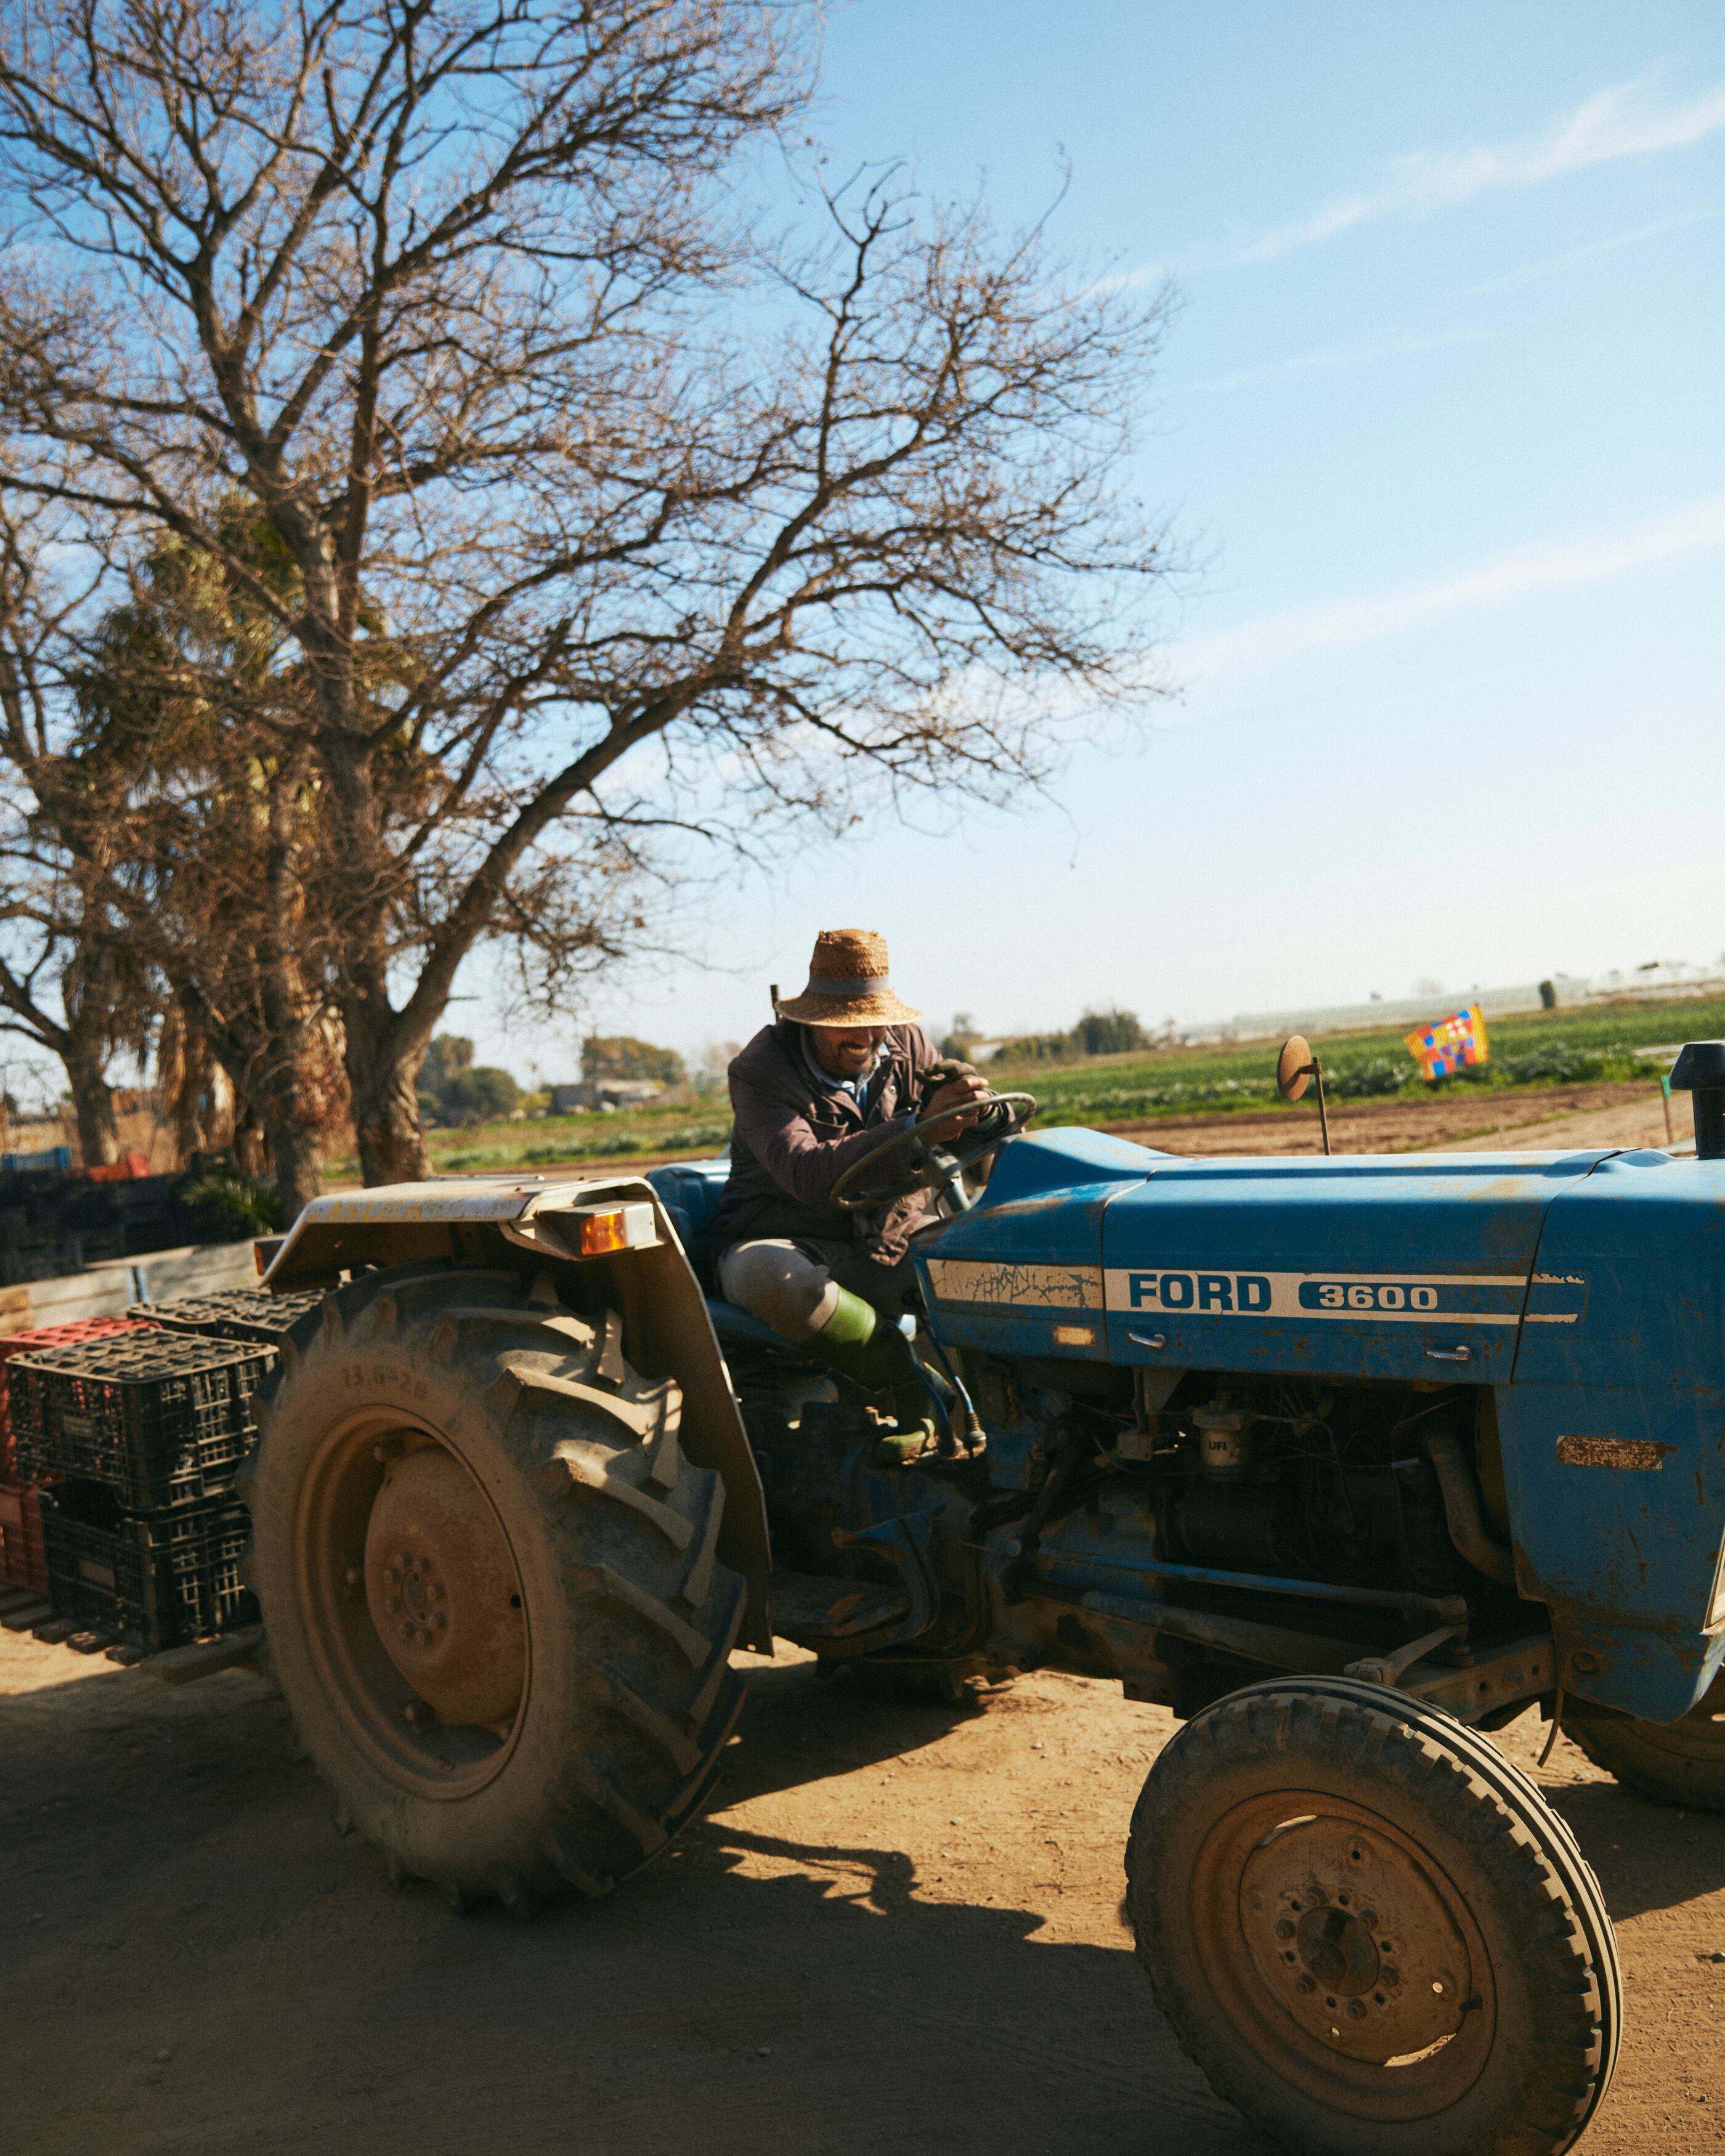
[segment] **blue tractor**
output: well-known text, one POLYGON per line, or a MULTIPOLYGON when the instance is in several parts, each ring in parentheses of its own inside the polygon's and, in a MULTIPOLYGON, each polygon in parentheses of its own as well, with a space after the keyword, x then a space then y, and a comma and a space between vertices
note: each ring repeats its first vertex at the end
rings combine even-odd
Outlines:
POLYGON ((1595 1881, 1565 1824, 1488 1735, 1535 1703, 1625 1784, 1679 1804, 1725 1810, 1725 1043, 1687 1049, 1673 1081, 1696 1091, 1697 1158, 1655 1152, 1186 1160, 1086 1131, 1014 1132, 980 1162, 907 1134, 865 1162, 860 1204, 918 1187, 947 1192, 945 1224, 922 1243, 919 1352, 937 1435, 910 1458, 871 1399, 712 1295, 706 1231, 726 1174, 722 1161, 628 1174, 447 1181, 319 1199, 299 1219, 270 1270, 273 1287, 326 1291, 283 1354, 248 1481, 270 1658, 344 1827, 376 1841, 395 1876, 521 1907, 567 1887, 599 1894, 652 1858, 703 1804, 743 1700, 732 1650, 788 1638, 872 1681, 947 1687, 1043 1666, 1110 1679, 1183 1719, 1143 1786, 1126 1851, 1127 1907, 1157 2002, 1215 2088, 1283 2148, 1330 2156, 1543 2156, 1579 2137, 1610 2081, 1621 2015, 1615 1937, 1595 1881))

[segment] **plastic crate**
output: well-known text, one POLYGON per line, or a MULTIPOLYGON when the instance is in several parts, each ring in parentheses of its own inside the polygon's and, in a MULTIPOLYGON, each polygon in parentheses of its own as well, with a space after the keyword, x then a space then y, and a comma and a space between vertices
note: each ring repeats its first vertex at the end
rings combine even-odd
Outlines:
POLYGON ((0 1337, 0 1482, 17 1480, 14 1438, 10 1418, 7 1363, 14 1355, 151 1328, 148 1321, 135 1317, 101 1317, 23 1331, 0 1337))
POLYGON ((240 1579, 240 1566, 251 1535, 244 1504, 231 1497, 165 1515, 137 1516, 116 1511, 106 1486, 70 1481, 41 1496, 49 1596, 55 1614, 154 1653, 259 1620, 258 1604, 240 1579))
POLYGON ((237 1288, 162 1303, 135 1305, 136 1315, 162 1328, 210 1337, 278 1346, 293 1325, 303 1316, 318 1307, 325 1299, 321 1290, 275 1295, 263 1290, 237 1288))
POLYGON ((49 1586, 39 1490, 34 1487, 0 1481, 0 1582, 45 1594, 49 1586))
POLYGON ((11 1358, 12 1406, 21 1480, 64 1475, 108 1485, 127 1510, 144 1514, 194 1505, 224 1492, 255 1436, 254 1395, 275 1352, 269 1348, 152 1329, 126 1338, 92 1342, 11 1358))

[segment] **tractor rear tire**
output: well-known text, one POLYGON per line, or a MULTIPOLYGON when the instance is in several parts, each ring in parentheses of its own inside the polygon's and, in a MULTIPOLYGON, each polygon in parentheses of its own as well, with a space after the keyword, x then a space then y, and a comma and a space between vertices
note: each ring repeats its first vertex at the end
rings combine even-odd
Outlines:
POLYGON ((1659 1724, 1620 1714, 1591 1713, 1583 1702, 1567 1705, 1562 1722, 1565 1732, 1589 1759, 1624 1786, 1653 1800, 1686 1809, 1725 1813, 1725 1676, 1720 1676, 1692 1712, 1671 1724, 1659 1724))
POLYGON ((1214 1703, 1186 1725, 1157 1759, 1135 1812, 1127 1857, 1127 1907, 1158 2005, 1214 2088, 1280 2148, 1309 2156, 1553 2156, 1580 2135, 1610 2082, 1621 2016, 1615 1938, 1595 1881, 1563 1822, 1489 1741, 1443 1712, 1384 1688, 1342 1679, 1290 1677, 1250 1686, 1214 1703))
POLYGON ((433 1881, 457 1909, 490 1895, 524 1908, 570 1886, 598 1895, 655 1856, 701 1804, 742 1704, 742 1684, 727 1661, 743 1609, 743 1581, 714 1554, 724 1497, 718 1476, 691 1465, 679 1447, 680 1389, 639 1378, 622 1360, 615 1319, 598 1327, 557 1306, 549 1274, 529 1290, 518 1275, 420 1265, 367 1275, 331 1296, 290 1335, 243 1484, 254 1520, 253 1568, 278 1676, 303 1747, 335 1792, 337 1827, 357 1830, 383 1850, 392 1879, 433 1881))

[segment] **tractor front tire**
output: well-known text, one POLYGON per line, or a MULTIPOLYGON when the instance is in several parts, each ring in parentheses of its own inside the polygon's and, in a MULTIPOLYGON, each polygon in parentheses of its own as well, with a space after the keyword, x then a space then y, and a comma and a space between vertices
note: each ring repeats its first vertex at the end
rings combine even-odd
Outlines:
POLYGON ((1136 1809, 1127 1857, 1128 1909, 1158 2004, 1212 2087, 1276 2144, 1298 2156, 1557 2156, 1580 2135, 1609 2082, 1621 2015, 1615 1940, 1596 1883, 1565 1825, 1517 1768, 1454 1717, 1387 1689, 1338 1678, 1275 1679, 1224 1697, 1189 1722, 1158 1757, 1136 1809))
POLYGON ((367 1275, 332 1295, 290 1336, 243 1486, 254 1514, 253 1569, 277 1674, 304 1748, 335 1792, 336 1823, 379 1845, 393 1880, 432 1881, 457 1909, 491 1894, 519 1908, 568 1887, 600 1894, 655 1856, 701 1803, 742 1702, 728 1658, 743 1609, 743 1581, 715 1556, 724 1493, 716 1474, 692 1466, 679 1446, 680 1394, 675 1381, 644 1382, 622 1360, 617 1320, 593 1322, 558 1306, 551 1279, 418 1265, 367 1275))
POLYGON ((1563 1712, 1563 1728, 1590 1760, 1635 1794, 1681 1808, 1725 1813, 1725 1676, 1721 1676, 1690 1712, 1671 1724, 1659 1724, 1620 1714, 1590 1712, 1584 1702, 1571 1702, 1563 1712))

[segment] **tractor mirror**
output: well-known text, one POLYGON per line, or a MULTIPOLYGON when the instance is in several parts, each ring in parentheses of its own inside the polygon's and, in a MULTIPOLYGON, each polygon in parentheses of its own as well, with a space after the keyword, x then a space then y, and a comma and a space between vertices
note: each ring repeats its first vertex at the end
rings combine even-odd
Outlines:
POLYGON ((1280 1052, 1276 1070, 1276 1083, 1281 1097, 1291 1102, 1297 1101, 1304 1096, 1309 1085, 1312 1057, 1309 1045, 1305 1037, 1296 1035, 1286 1040, 1280 1052))

